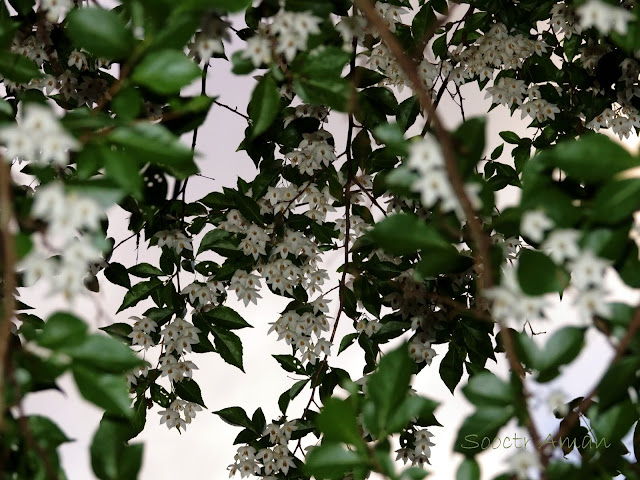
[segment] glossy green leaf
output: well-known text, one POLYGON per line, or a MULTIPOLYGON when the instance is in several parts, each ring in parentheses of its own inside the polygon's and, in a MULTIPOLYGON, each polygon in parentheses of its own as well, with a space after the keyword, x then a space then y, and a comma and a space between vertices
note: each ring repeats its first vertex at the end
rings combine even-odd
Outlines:
POLYGON ((133 36, 117 13, 97 7, 90 6, 85 8, 74 9, 66 16, 66 33, 77 46, 85 49, 89 52, 98 57, 117 60, 130 56, 133 45, 133 36))
POLYGON ((152 52, 143 59, 134 70, 131 79, 135 83, 143 86, 158 94, 167 95, 179 92, 181 88, 186 86, 203 74, 200 68, 182 52, 177 50, 168 49, 152 52))
POLYGON ((266 74, 260 80, 254 90, 248 108, 248 112, 253 124, 253 129, 252 134, 254 138, 264 133, 269 128, 280 112, 280 94, 276 83, 270 74, 266 74))

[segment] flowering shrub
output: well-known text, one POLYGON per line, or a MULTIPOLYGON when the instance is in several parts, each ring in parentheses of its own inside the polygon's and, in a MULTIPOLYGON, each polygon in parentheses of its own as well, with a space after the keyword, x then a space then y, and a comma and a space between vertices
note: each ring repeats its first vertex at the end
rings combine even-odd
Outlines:
POLYGON ((640 367, 639 306, 612 301, 612 278, 640 288, 638 158, 610 137, 631 138, 640 130, 640 14, 633 1, 447 0, 260 0, 123 0, 111 9, 95 0, 7 0, 0 3, 0 74, 5 95, 0 101, 0 210, 2 294, 0 333, 0 469, 3 478, 65 479, 56 448, 69 440, 52 419, 23 413, 22 402, 30 393, 53 388, 61 374, 71 372, 81 396, 105 411, 91 446, 93 472, 100 480, 138 478, 144 446, 134 440, 148 420, 181 433, 206 409, 199 385, 198 354, 210 352, 244 372, 242 330, 263 321, 289 354, 272 354, 284 371, 299 378, 277 400, 282 416, 268 419, 260 408, 250 415, 237 405, 213 413, 240 429, 229 473, 240 477, 362 479, 375 472, 391 479, 416 480, 425 477, 439 427, 448 428, 437 402, 416 393, 411 384, 445 346, 438 373, 451 392, 461 392, 475 408, 459 429, 453 450, 464 456, 457 479, 480 479, 476 456, 514 419, 536 447, 515 453, 500 479, 639 478, 637 459, 640 440, 637 373, 640 367), (199 131, 213 105, 229 109, 246 120, 245 139, 238 148, 254 161, 258 174, 192 202, 185 201, 188 179, 200 173, 194 159, 199 131), (558 420, 555 433, 544 438, 532 414, 535 386, 553 381, 583 351, 588 330, 607 339, 614 353, 604 375, 586 397, 556 390, 546 401, 558 420), (109 283, 126 289, 119 310, 131 316, 93 332, 91 321, 61 310, 45 319, 17 296, 31 287, 69 304, 109 283), (530 123, 525 136, 501 130, 502 144, 487 154, 485 117, 466 118, 461 87, 476 83, 480 95, 530 123), (204 89, 212 61, 231 61, 233 73, 257 79, 245 114, 226 105, 204 89), (259 306, 266 291, 285 298, 289 303, 277 318, 246 319, 228 305, 228 298, 259 306), (162 252, 156 264, 140 262, 128 267, 118 262, 118 247, 134 238, 140 248, 162 252), (108 235, 108 209, 116 204, 129 213, 129 237, 116 244, 108 235), (333 363, 334 355, 359 347, 366 365, 359 380, 333 363), (453 130, 445 127, 439 105, 446 95, 459 104, 463 122, 453 130), (502 378, 489 368, 500 356, 509 360, 509 378, 502 378), (553 311, 559 305, 572 311, 579 322, 567 326, 553 311), (496 191, 519 192, 511 205, 496 204, 496 191), (196 81, 202 84, 201 95, 183 96, 181 90, 196 81), (288 407, 300 395, 310 395, 303 411, 288 407), (232 35, 246 44, 227 56, 232 35), (346 119, 345 132, 337 132, 331 119, 346 119), (191 148, 179 140, 182 134, 192 134, 191 148), (337 276, 327 259, 340 260, 337 276), (540 324, 554 333, 534 334, 540 324))

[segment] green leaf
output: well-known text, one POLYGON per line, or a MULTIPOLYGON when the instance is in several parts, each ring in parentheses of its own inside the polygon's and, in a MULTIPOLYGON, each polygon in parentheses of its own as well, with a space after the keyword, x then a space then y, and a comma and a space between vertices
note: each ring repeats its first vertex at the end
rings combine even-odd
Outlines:
POLYGON ((132 331, 132 326, 128 324, 124 323, 115 323, 106 327, 98 328, 105 332, 115 339, 127 342, 131 341, 129 335, 132 331))
POLYGON ((514 132, 510 131, 504 131, 499 133, 500 137, 506 142, 512 144, 519 145, 522 141, 520 137, 514 132))
POLYGON ((105 146, 100 149, 100 154, 105 168, 106 176, 122 188, 125 192, 133 195, 139 198, 142 194, 142 176, 140 173, 140 168, 135 157, 129 151, 123 150, 117 151, 105 146))
POLYGON ((352 345, 359 334, 357 333, 353 333, 346 335, 342 338, 337 355, 338 355, 345 350, 351 345, 352 345))
POLYGON ((214 337, 216 350, 219 353, 223 360, 231 365, 235 366, 244 372, 242 355, 243 353, 243 348, 240 338, 232 332, 216 327, 211 327, 211 331, 214 337))
POLYGON ((48 319, 36 341, 40 346, 54 350, 81 344, 87 336, 88 327, 82 320, 70 314, 60 312, 54 314, 48 319))
POLYGON ((480 480, 480 468, 478 464, 475 460, 469 458, 465 458, 458 469, 456 475, 456 480, 480 480))
POLYGON ((198 250, 198 254, 207 250, 212 250, 226 257, 234 254, 238 252, 239 241, 233 233, 217 228, 206 233, 202 239, 198 250))
POLYGON ((98 371, 103 371, 111 373, 124 373, 131 370, 136 367, 144 365, 144 361, 137 357, 129 347, 116 339, 102 335, 94 334, 87 337, 82 343, 69 348, 64 348, 60 350, 67 354, 76 362, 83 366, 92 368, 98 371))
POLYGON ((425 249, 421 251, 421 260, 415 268, 416 273, 424 278, 429 277, 435 277, 441 274, 462 273, 471 267, 473 263, 473 259, 468 256, 460 254, 456 248, 452 246, 447 249, 425 249))
POLYGON ((542 252, 528 249, 525 249, 520 252, 517 270, 517 275, 520 286, 525 294, 533 296, 541 295, 552 292, 562 292, 569 282, 569 277, 565 270, 554 263, 552 259, 542 252))
POLYGON ((303 375, 306 373, 302 364, 298 359, 291 355, 272 355, 284 370, 289 372, 302 374, 303 375))
POLYGON ((122 303, 118 310, 118 312, 134 306, 144 299, 150 296, 153 291, 160 287, 163 283, 156 278, 152 278, 149 281, 141 282, 133 286, 125 295, 122 303))
POLYGON ((165 276, 164 272, 158 268, 148 263, 140 263, 128 269, 128 273, 137 277, 147 278, 154 276, 165 276))
POLYGON ((403 156, 408 154, 408 148, 406 140, 404 138, 404 133, 400 126, 396 123, 383 123, 374 128, 373 133, 376 139, 387 146, 390 154, 395 155, 403 156))
POLYGON ((514 394, 511 385, 499 378, 493 373, 487 371, 481 372, 471 377, 467 385, 462 390, 468 400, 477 406, 506 406, 512 404, 514 400, 514 394))
POLYGON ((107 267, 104 271, 105 278, 112 283, 123 287, 127 289, 131 289, 131 284, 129 276, 126 267, 119 263, 115 262, 110 262, 107 267))
MULTIPOLYGON (((224 422, 234 426, 241 426, 253 430, 253 425, 251 421, 245 411, 240 407, 229 407, 213 412, 213 413, 219 416, 224 422)), ((263 432, 256 432, 261 434, 263 432)))
POLYGON ((402 213, 387 217, 382 221, 376 224, 368 234, 377 244, 390 253, 397 255, 409 254, 421 249, 440 248, 449 249, 450 245, 441 235, 436 229, 414 215, 402 213))
POLYGON ((640 368, 640 358, 636 356, 631 356, 622 358, 608 369, 598 386, 598 392, 599 408, 605 409, 617 402, 625 399, 628 395, 627 390, 628 386, 633 384, 636 378, 636 374, 640 368))
POLYGON ((598 192, 593 201, 593 205, 591 213, 591 218, 596 221, 607 224, 614 224, 630 218, 640 207, 640 179, 636 178, 630 178, 617 181, 612 181, 605 184, 598 192))
POLYGON ((337 398, 330 398, 325 402, 321 411, 317 418, 316 423, 318 427, 324 434, 324 441, 329 442, 339 442, 349 444, 356 446, 363 446, 364 442, 359 432, 359 427, 357 421, 357 413, 352 403, 347 400, 341 400, 337 398))
POLYGON ((109 11, 98 7, 87 7, 72 10, 66 17, 66 33, 76 45, 85 49, 92 54, 98 57, 117 60, 129 57, 133 46, 133 36, 119 15, 113 11, 109 11))
POLYGON ((548 340, 540 357, 538 365, 540 370, 553 369, 571 362, 579 355, 584 345, 585 328, 571 327, 564 327, 553 334, 553 336, 548 340))
POLYGON ((275 81, 271 75, 267 73, 260 80, 254 89, 248 107, 248 113, 253 124, 252 137, 254 138, 265 132, 271 125, 278 115, 280 108, 280 95, 279 90, 275 81))
POLYGON ((101 480, 136 480, 142 463, 143 445, 139 444, 127 445, 126 441, 130 438, 130 423, 115 417, 104 415, 101 421, 100 425, 93 438, 90 448, 92 468, 97 477, 101 480))
POLYGON ((201 314, 206 319, 212 322, 216 326, 229 330, 247 328, 254 328, 249 323, 234 310, 226 306, 218 306, 210 310, 201 314))
POLYGON ((36 64, 31 60, 21 55, 7 52, 0 52, 0 74, 5 78, 14 82, 24 84, 29 83, 32 79, 42 77, 42 74, 36 64))
POLYGON ((180 398, 190 402, 196 403, 206 408, 204 403, 199 385, 193 380, 188 378, 174 384, 176 393, 180 398))
POLYGON ((72 441, 65 434, 53 421, 46 417, 37 415, 32 415, 27 418, 28 425, 30 432, 39 445, 47 450, 52 451, 61 445, 72 441))
POLYGON ((325 47, 316 49, 310 53, 298 55, 291 68, 294 73, 294 90, 307 103, 326 105, 339 110, 344 110, 350 95, 351 87, 348 80, 341 78, 342 69, 349 62, 351 54, 337 47, 325 47))
POLYGON ((307 455, 304 468, 307 475, 311 475, 319 479, 339 479, 344 477, 347 473, 351 473, 355 470, 363 468, 367 465, 367 459, 355 452, 347 450, 343 446, 333 443, 321 445, 310 450, 307 455))
POLYGON ((445 384, 452 393, 453 394, 456 387, 460 381, 463 373, 463 367, 464 359, 459 352, 457 347, 453 344, 449 342, 449 350, 442 360, 439 369, 440 376, 445 384))
POLYGON ((387 354, 382 358, 376 371, 367 379, 367 388, 368 394, 374 407, 373 417, 369 423, 372 433, 386 430, 389 420, 406 396, 410 383, 410 379, 413 372, 414 362, 409 356, 407 346, 403 346, 387 354))
POLYGON ((387 432, 392 433, 401 432, 405 430, 410 421, 414 418, 426 420, 436 419, 432 414, 438 406, 437 402, 415 395, 411 395, 404 398, 398 407, 393 412, 389 418, 387 425, 387 432))
POLYGON ((559 143, 553 148, 544 151, 539 157, 539 161, 546 165, 559 168, 572 178, 590 183, 598 183, 608 180, 616 174, 625 170, 638 166, 638 161, 624 148, 603 134, 585 134, 575 141, 567 141, 559 143))
POLYGON ((198 172, 193 159, 193 152, 183 144, 171 132, 161 125, 143 122, 126 127, 119 127, 115 129, 108 135, 107 139, 118 145, 129 148, 132 153, 137 154, 140 162, 148 162, 167 168, 172 175, 179 179, 184 179, 198 172))
POLYGON ((158 94, 165 95, 179 93, 181 88, 187 86, 194 80, 202 75, 200 68, 182 52, 177 50, 167 49, 152 52, 144 58, 134 70, 131 79, 136 84, 141 85, 158 94))
POLYGON ((591 419, 591 425, 598 437, 598 440, 604 440, 606 444, 613 444, 621 439, 628 433, 632 426, 638 419, 638 414, 635 406, 630 399, 602 411, 597 407, 595 415, 588 415, 591 419))
POLYGON ((99 373, 92 369, 74 363, 72 370, 77 387, 83 397, 90 402, 107 411, 129 418, 133 415, 133 410, 130 408, 131 402, 129 395, 126 381, 123 375, 115 375, 103 373, 99 373))
POLYGON ((481 442, 487 437, 492 443, 500 429, 511 419, 514 414, 513 406, 502 407, 484 406, 478 408, 473 414, 465 419, 458 433, 457 439, 454 445, 454 451, 464 454, 470 458, 481 451, 481 442))

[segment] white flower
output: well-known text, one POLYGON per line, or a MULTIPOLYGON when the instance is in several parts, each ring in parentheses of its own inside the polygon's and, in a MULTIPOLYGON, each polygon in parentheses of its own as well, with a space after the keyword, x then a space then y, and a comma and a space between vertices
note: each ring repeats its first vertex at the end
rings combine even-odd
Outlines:
POLYGON ((627 33, 628 24, 633 18, 633 14, 629 11, 618 6, 611 5, 600 0, 589 0, 577 9, 580 21, 580 27, 584 29, 594 27, 606 36, 612 30, 622 35, 627 33))
POLYGON ((79 70, 87 69, 88 65, 88 61, 84 53, 75 50, 71 52, 68 62, 68 67, 75 66, 79 70))
POLYGON ((558 229, 550 233, 548 237, 542 245, 540 249, 549 251, 550 257, 557 263, 561 263, 567 260, 574 260, 580 253, 580 248, 578 244, 578 241, 580 237, 580 232, 569 229, 558 229))
POLYGON ((434 169, 444 167, 444 157, 440 146, 435 138, 428 133, 422 140, 412 142, 409 148, 409 155, 407 165, 411 168, 416 169, 420 174, 425 175, 429 173, 434 169))
POLYGON ((526 237, 527 237, 536 242, 542 241, 545 231, 551 229, 554 225, 553 221, 543 212, 538 210, 534 211, 528 211, 523 214, 521 222, 521 234, 526 237))
POLYGON ((540 462, 536 451, 525 450, 521 450, 509 458, 510 469, 521 479, 524 480, 528 478, 528 472, 533 469, 540 469, 540 462))
POLYGON ((248 39, 246 48, 243 52, 243 57, 250 59, 255 67, 258 67, 263 64, 269 64, 272 58, 271 53, 271 47, 269 38, 263 35, 259 34, 248 39))
POLYGON ((593 285, 599 285, 603 280, 606 270, 609 265, 609 262, 596 256, 591 250, 584 250, 569 266, 571 273, 571 280, 573 285, 580 289, 586 289, 593 285))
POLYGON ((565 417, 569 412, 569 406, 566 402, 565 398, 565 394, 561 391, 554 391, 547 397, 546 401, 549 406, 551 410, 557 412, 559 416, 565 417))
POLYGON ((605 299, 606 292, 597 288, 593 288, 579 293, 576 299, 576 305, 578 308, 581 321, 586 325, 589 325, 593 316, 597 315, 604 318, 609 318, 612 313, 611 307, 605 299))

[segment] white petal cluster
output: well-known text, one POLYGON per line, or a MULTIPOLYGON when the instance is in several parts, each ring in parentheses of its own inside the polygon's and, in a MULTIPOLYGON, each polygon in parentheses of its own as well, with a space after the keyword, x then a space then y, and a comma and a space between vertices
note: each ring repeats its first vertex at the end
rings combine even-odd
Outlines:
POLYGON ((132 332, 128 335, 132 340, 132 346, 139 346, 143 347, 145 351, 149 348, 155 345, 151 336, 152 333, 156 331, 157 327, 157 323, 151 319, 146 317, 142 318, 136 317, 130 317, 129 319, 134 321, 132 332))
POLYGON ((162 248, 162 247, 166 246, 175 250, 179 255, 184 250, 193 250, 192 240, 185 235, 181 230, 171 230, 169 231, 162 231, 155 234, 154 236, 158 238, 157 243, 158 247, 162 248))
POLYGON ((537 451, 533 450, 522 449, 510 457, 508 461, 512 472, 521 480, 525 480, 529 478, 529 473, 534 470, 540 470, 541 466, 537 451))
MULTIPOLYGON (((178 317, 162 329, 159 333, 163 336, 162 342, 165 347, 165 354, 162 363, 164 365, 170 365, 176 358, 169 354, 176 352, 179 356, 192 351, 192 345, 199 343, 198 333, 200 333, 200 329, 183 319, 178 317)), ((163 367, 163 374, 165 374, 165 368, 163 367)))
POLYGON ((434 435, 426 429, 416 430, 414 435, 413 448, 406 447, 396 450, 396 461, 402 460, 405 465, 410 461, 413 466, 423 467, 425 463, 429 464, 429 459, 431 455, 431 447, 435 445, 431 440, 434 435))
POLYGON ((327 318, 323 313, 328 310, 327 306, 328 302, 320 297, 314 303, 315 306, 322 305, 316 312, 308 312, 300 314, 294 311, 289 311, 280 316, 275 322, 270 323, 271 326, 268 333, 275 332, 278 336, 278 340, 284 340, 287 344, 292 346, 296 354, 300 354, 302 363, 307 363, 315 364, 320 356, 330 354, 331 343, 327 340, 321 337, 323 332, 328 332, 330 328, 327 318))
POLYGON ((169 429, 176 428, 179 430, 186 430, 186 427, 196 415, 196 413, 202 410, 201 406, 195 403, 185 401, 181 399, 176 399, 171 403, 167 409, 157 413, 161 415, 160 423, 165 424, 169 429))
POLYGON ((302 173, 312 175, 323 167, 327 167, 336 161, 335 146, 328 141, 331 137, 330 133, 321 129, 315 132, 307 134, 303 134, 303 139, 298 146, 298 148, 286 154, 285 157, 288 162, 302 173))
POLYGON ((46 17, 48 21, 53 23, 57 23, 60 17, 64 17, 69 10, 74 6, 72 0, 40 0, 40 10, 46 11, 46 17))
POLYGON ((44 245, 37 244, 34 248, 17 266, 23 273, 25 286, 30 286, 43 277, 51 282, 54 293, 61 293, 70 300, 83 289, 85 277, 89 271, 89 265, 102 262, 102 252, 92 244, 92 238, 99 231, 100 221, 106 214, 92 198, 74 192, 66 193, 62 185, 56 181, 36 189, 32 211, 33 216, 48 223, 44 236, 44 245), (51 249, 62 254, 57 258, 50 257, 51 249))
POLYGON ((486 290, 484 293, 486 297, 493 301, 491 310, 494 318, 498 321, 504 323, 512 322, 515 328, 521 328, 525 321, 532 322, 546 319, 545 311, 551 306, 549 297, 547 295, 539 296, 529 296, 522 292, 519 285, 516 274, 516 263, 503 267, 502 281, 500 285, 486 290))
POLYGON ((414 336, 409 343, 409 352, 414 361, 418 363, 426 362, 426 365, 431 365, 433 359, 436 355, 435 351, 431 346, 434 340, 425 333, 423 332, 414 336))
POLYGON ((292 12, 280 9, 269 26, 263 22, 259 27, 257 34, 247 40, 247 47, 243 53, 244 57, 250 59, 256 67, 271 62, 273 53, 281 55, 289 62, 293 61, 298 52, 306 50, 309 35, 320 33, 319 25, 321 20, 308 12, 292 12))
POLYGON ((229 478, 239 473, 242 478, 252 475, 257 475, 262 471, 261 477, 266 480, 275 478, 275 475, 279 473, 287 475, 291 469, 295 468, 295 464, 293 456, 287 446, 294 431, 298 429, 295 421, 291 421, 281 424, 270 424, 266 428, 262 436, 269 436, 269 442, 273 445, 268 447, 257 450, 249 445, 239 447, 234 457, 234 463, 226 467, 230 471, 229 478))
POLYGON ((260 278, 256 275, 242 270, 236 270, 230 282, 229 288, 234 291, 238 299, 243 302, 246 307, 250 303, 257 304, 257 299, 262 298, 258 291, 261 286, 260 278))
POLYGON ((50 163, 65 168, 69 162, 69 153, 79 149, 79 144, 77 140, 66 132, 50 109, 43 105, 27 104, 18 124, 0 128, 0 140, 7 147, 4 156, 6 161, 23 160, 45 165, 50 163))
POLYGON ((626 35, 628 28, 628 23, 633 19, 633 15, 630 11, 618 6, 611 5, 601 0, 588 0, 576 10, 579 17, 579 24, 582 29, 594 27, 603 35, 607 35, 612 31, 619 33, 621 35, 626 35))
POLYGON ((634 133, 636 128, 640 128, 640 112, 633 107, 629 106, 619 108, 615 108, 615 112, 612 108, 607 108, 600 114, 595 117, 586 124, 586 127, 592 129, 597 132, 602 128, 610 129, 621 138, 628 138, 634 133))
MULTIPOLYGON (((453 211, 457 214, 459 218, 464 218, 464 212, 450 182, 445 166, 443 153, 436 139, 429 133, 423 138, 411 143, 407 166, 417 171, 419 177, 412 185, 412 190, 420 194, 423 207, 430 208, 439 203, 441 209, 446 212, 453 211)), ((477 184, 466 184, 465 189, 474 209, 481 208, 481 203, 477 184)))
POLYGON ((208 63, 211 57, 216 54, 219 55, 224 55, 224 47, 223 40, 230 41, 230 36, 228 32, 230 25, 227 21, 221 19, 214 15, 208 15, 203 22, 200 31, 197 32, 193 40, 188 46, 189 56, 205 63, 208 63))

